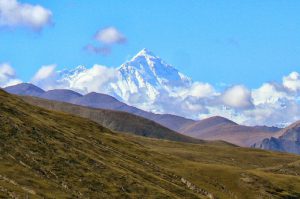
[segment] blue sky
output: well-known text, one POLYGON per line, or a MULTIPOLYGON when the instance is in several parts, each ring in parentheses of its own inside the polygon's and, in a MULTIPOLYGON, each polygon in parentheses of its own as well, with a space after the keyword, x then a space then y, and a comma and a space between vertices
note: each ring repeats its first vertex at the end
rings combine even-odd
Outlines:
POLYGON ((82 64, 89 67, 96 63, 111 66, 118 66, 135 54, 144 47, 149 49, 177 68, 182 72, 196 81, 208 82, 215 85, 220 83, 231 84, 243 84, 251 88, 256 87, 267 81, 281 81, 282 77, 293 71, 299 71, 300 63, 300 1, 287 0, 217 1, 186 0, 142 1, 138 0, 124 1, 119 0, 101 1, 87 0, 83 1, 59 0, 22 0, 21 3, 38 4, 52 11, 53 24, 38 32, 25 28, 0 28, 0 63, 7 62, 11 64, 17 72, 18 77, 25 81, 29 81, 34 74, 42 65, 57 64, 58 69, 71 68, 82 64), (115 27, 126 36, 127 43, 113 46, 111 54, 106 56, 86 52, 83 48, 88 44, 96 44, 93 38, 97 30, 111 26, 115 27))

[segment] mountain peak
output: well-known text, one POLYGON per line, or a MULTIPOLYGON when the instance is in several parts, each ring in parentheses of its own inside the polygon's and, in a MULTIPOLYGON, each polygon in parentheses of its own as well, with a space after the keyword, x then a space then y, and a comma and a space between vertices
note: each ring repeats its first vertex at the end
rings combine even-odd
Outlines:
POLYGON ((146 48, 144 48, 136 54, 133 58, 132 60, 134 60, 138 57, 148 57, 146 58, 152 57, 156 57, 156 56, 153 52, 146 48))
POLYGON ((150 103, 154 102, 157 97, 162 90, 169 93, 173 92, 173 88, 185 87, 189 86, 191 82, 190 78, 187 77, 180 73, 177 69, 163 61, 160 57, 157 56, 148 49, 144 48, 136 55, 129 61, 125 62, 118 70, 121 77, 119 82, 114 84, 114 90, 118 89, 117 94, 119 96, 126 101, 130 99, 130 95, 139 93, 139 97, 135 97, 134 100, 135 102, 139 101, 144 104, 146 100, 150 103), (141 95, 142 92, 146 95, 141 95))
POLYGON ((22 95, 25 95, 38 96, 44 93, 45 91, 38 87, 30 83, 22 83, 4 88, 4 90, 10 93, 22 95))

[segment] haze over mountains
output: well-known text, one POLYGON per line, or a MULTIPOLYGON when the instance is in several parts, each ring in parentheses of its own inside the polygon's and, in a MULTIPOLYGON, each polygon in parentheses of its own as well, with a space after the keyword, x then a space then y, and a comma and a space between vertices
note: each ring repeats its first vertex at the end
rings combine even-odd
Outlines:
POLYGON ((275 136, 275 133, 279 131, 280 129, 276 127, 258 126, 253 127, 249 126, 240 125, 232 121, 222 117, 217 116, 205 119, 196 122, 190 125, 186 126, 178 131, 185 134, 196 138, 210 140, 222 140, 241 146, 250 146, 254 143, 268 137, 275 136))
MULTIPOLYGON (((45 91, 31 84, 24 83, 5 88, 6 91, 14 94, 34 96, 45 99, 71 103, 83 106, 111 110, 122 111, 143 117, 153 121, 174 131, 200 139, 215 140, 222 140, 241 146, 248 146, 248 147, 264 138, 268 138, 275 135, 276 131, 281 129, 274 127, 266 127, 260 126, 252 127, 239 125, 223 117, 214 117, 198 121, 193 120, 174 115, 164 114, 156 114, 133 107, 119 101, 113 97, 103 94, 93 92, 85 95, 82 95, 73 91, 64 89, 58 89, 47 91, 45 91)), ((37 101, 37 99, 32 101, 37 103, 34 105, 39 105, 43 104, 42 107, 45 107, 43 103, 37 101)), ((64 106, 57 105, 56 110, 63 110, 59 108, 64 106)), ((48 108, 55 109, 54 106, 45 106, 48 108)), ((112 129, 116 131, 121 129, 112 129)))

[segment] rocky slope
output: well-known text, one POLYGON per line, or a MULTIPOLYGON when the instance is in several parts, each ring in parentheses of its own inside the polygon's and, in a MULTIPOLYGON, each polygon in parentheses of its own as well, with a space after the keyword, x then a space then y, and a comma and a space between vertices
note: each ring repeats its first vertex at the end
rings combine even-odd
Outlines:
POLYGON ((281 131, 274 137, 264 139, 261 141, 256 143, 251 147, 258 148, 268 150, 287 152, 291 153, 300 154, 300 121, 299 121, 292 124, 281 131))

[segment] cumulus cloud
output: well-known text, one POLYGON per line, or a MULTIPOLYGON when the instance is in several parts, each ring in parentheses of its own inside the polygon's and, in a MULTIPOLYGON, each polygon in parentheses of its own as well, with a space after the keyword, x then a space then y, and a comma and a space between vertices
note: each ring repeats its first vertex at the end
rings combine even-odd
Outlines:
POLYGON ((189 89, 184 88, 181 90, 177 91, 179 96, 183 97, 184 98, 189 97, 193 97, 200 98, 213 96, 216 92, 213 86, 207 83, 195 82, 188 88, 189 89))
POLYGON ((251 93, 245 86, 239 85, 235 85, 227 90, 222 94, 221 99, 224 104, 234 108, 247 108, 251 106, 252 104, 251 93))
POLYGON ((69 88, 79 91, 83 93, 94 92, 109 92, 109 89, 111 89, 107 86, 117 78, 117 72, 114 68, 110 68, 105 66, 95 64, 92 68, 83 70, 81 71, 76 75, 70 76, 70 78, 66 79, 61 83, 67 84, 69 88))
POLYGON ((34 84, 42 88, 47 90, 56 88, 56 84, 57 72, 55 71, 56 67, 55 63, 50 65, 45 65, 40 68, 35 74, 31 81, 34 84))
POLYGON ((122 44, 126 43, 127 39, 124 34, 122 34, 116 27, 110 26, 112 27, 107 27, 99 30, 97 31, 93 39, 99 43, 97 45, 89 44, 84 47, 84 49, 88 52, 95 54, 108 55, 111 53, 112 49, 112 47, 116 44, 122 44))
POLYGON ((113 27, 109 27, 101 29, 95 34, 95 39, 100 42, 108 45, 117 44, 125 43, 126 42, 126 38, 117 28, 113 27))
POLYGON ((39 5, 33 5, 29 4, 21 3, 16 0, 0 0, 0 26, 7 27, 16 27, 20 26, 24 27, 28 27, 35 30, 39 30, 43 28, 45 26, 51 23, 52 13, 51 11, 39 5))
POLYGON ((14 85, 20 83, 21 83, 21 79, 20 81, 16 76, 15 71, 8 63, 4 63, 0 64, 0 87, 4 87, 14 85))
POLYGON ((285 87, 290 90, 296 92, 300 90, 300 74, 297 72, 293 72, 288 75, 289 76, 284 76, 283 79, 283 83, 284 87, 285 87))
POLYGON ((256 105, 267 104, 275 104, 282 100, 286 98, 289 98, 289 94, 284 91, 279 85, 268 83, 264 83, 262 86, 257 89, 253 89, 252 92, 253 103, 256 105))
POLYGON ((46 90, 62 88, 67 89, 71 89, 82 93, 95 92, 108 92, 108 88, 107 84, 113 81, 117 77, 116 73, 116 69, 107 67, 97 64, 92 67, 88 69, 83 66, 79 66, 72 70, 68 70, 56 71, 56 65, 52 65, 42 66, 37 72, 32 79, 32 83, 33 83, 42 88, 46 90))
POLYGON ((54 64, 50 65, 46 65, 41 67, 34 76, 33 78, 33 82, 36 82, 42 80, 46 78, 48 78, 53 75, 54 71, 55 71, 56 65, 54 64))

